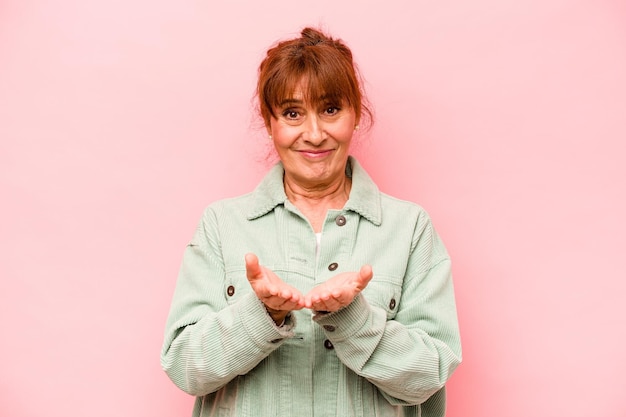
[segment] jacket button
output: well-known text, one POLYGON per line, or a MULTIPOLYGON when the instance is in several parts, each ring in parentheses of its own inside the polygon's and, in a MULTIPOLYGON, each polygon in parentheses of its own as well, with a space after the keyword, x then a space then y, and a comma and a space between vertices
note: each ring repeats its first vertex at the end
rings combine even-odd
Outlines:
POLYGON ((332 325, 324 325, 323 328, 327 331, 331 332, 335 331, 336 327, 332 325))
POLYGON ((341 215, 340 215, 336 217, 335 221, 338 226, 343 226, 346 224, 346 220, 345 216, 341 215))
POLYGON ((332 263, 328 265, 328 269, 331 271, 335 271, 338 267, 338 264, 335 262, 332 263))
POLYGON ((396 300, 393 298, 392 298, 389 304, 389 307, 392 311, 395 308, 396 304, 396 300))
POLYGON ((327 339, 325 340, 324 341, 324 347, 329 350, 335 349, 332 343, 332 342, 327 339))
POLYGON ((229 287, 228 285, 227 292, 228 296, 233 296, 235 292, 235 287, 231 285, 229 287))

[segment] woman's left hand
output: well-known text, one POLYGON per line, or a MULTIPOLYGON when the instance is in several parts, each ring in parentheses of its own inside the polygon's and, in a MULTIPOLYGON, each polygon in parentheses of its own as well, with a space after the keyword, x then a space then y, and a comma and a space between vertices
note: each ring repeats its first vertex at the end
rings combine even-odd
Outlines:
POLYGON ((324 311, 331 312, 336 311, 350 304, 355 297, 364 289, 373 277, 373 272, 370 265, 363 265, 358 272, 347 272, 338 274, 327 281, 313 288, 305 297, 305 307, 317 311, 324 311))

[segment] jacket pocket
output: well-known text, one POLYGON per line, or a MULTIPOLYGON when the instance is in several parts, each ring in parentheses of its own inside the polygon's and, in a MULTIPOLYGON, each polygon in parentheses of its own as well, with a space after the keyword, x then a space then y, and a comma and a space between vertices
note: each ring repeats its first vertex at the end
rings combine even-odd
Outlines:
POLYGON ((241 269, 242 270, 231 270, 226 272, 222 288, 223 294, 228 304, 232 304, 238 301, 243 296, 252 292, 253 292, 250 284, 247 279, 245 270, 241 269))
POLYGON ((368 302, 372 305, 383 309, 386 313, 388 320, 395 318, 401 299, 401 285, 393 279, 383 279, 379 278, 371 281, 363 291, 363 294, 368 302))

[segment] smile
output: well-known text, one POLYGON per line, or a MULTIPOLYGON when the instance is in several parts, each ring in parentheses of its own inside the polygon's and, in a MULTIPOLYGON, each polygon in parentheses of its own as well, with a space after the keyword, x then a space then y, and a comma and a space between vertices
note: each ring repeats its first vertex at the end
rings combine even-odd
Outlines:
POLYGON ((304 150, 298 151, 300 154, 306 158, 313 159, 319 159, 327 156, 331 154, 333 150, 334 149, 328 149, 326 150, 304 150))

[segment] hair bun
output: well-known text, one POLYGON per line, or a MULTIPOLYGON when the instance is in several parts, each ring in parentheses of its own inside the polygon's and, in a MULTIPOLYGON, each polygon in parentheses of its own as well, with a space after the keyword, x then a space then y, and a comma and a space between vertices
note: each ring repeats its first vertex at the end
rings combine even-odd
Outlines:
POLYGON ((320 31, 316 29, 309 27, 305 27, 301 32, 302 39, 306 42, 306 44, 311 46, 316 45, 323 42, 332 42, 333 40, 320 31))

